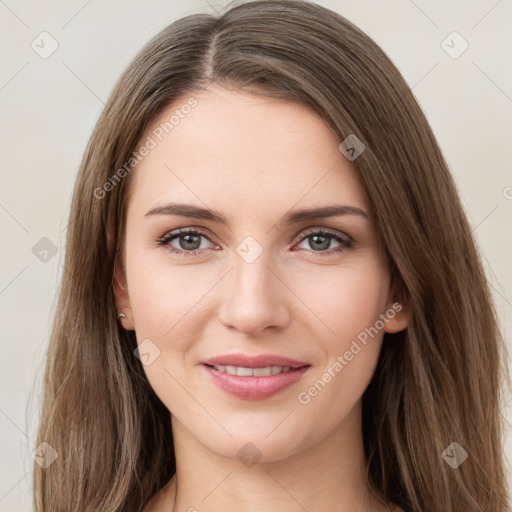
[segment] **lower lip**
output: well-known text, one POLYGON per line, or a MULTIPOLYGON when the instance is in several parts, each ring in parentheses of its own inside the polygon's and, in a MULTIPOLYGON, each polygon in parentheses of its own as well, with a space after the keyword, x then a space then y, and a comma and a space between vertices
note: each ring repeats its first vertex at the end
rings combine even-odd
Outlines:
POLYGON ((299 381, 311 366, 306 366, 295 369, 291 369, 289 372, 268 376, 238 376, 219 371, 210 366, 202 364, 216 385, 232 396, 247 400, 261 400, 269 397, 281 391, 299 381))

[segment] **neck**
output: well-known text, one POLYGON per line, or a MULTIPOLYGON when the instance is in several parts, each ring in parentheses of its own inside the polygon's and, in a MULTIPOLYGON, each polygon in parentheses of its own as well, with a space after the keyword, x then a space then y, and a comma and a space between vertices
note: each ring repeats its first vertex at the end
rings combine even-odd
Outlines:
POLYGON ((237 445, 237 451, 244 445, 246 457, 225 457, 208 449, 191 436, 188 430, 173 416, 172 424, 177 466, 177 470, 165 491, 166 510, 170 510, 175 499, 175 511, 205 512, 222 510, 228 512, 256 512, 263 508, 268 512, 275 512, 285 510, 329 510, 337 512, 382 512, 388 510, 369 490, 364 477, 365 467, 361 423, 361 405, 359 401, 341 424, 333 432, 318 434, 322 440, 303 449, 298 448, 290 455, 272 460, 262 459, 255 464, 257 449, 245 440, 237 445))

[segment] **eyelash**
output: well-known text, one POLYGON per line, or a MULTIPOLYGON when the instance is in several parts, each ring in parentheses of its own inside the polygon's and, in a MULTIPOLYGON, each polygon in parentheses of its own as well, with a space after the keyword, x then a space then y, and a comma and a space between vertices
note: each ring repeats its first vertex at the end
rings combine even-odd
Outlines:
MULTIPOLYGON (((338 252, 342 252, 353 247, 353 240, 349 237, 347 235, 343 236, 338 232, 334 232, 329 230, 312 228, 312 229, 305 232, 304 236, 300 239, 298 243, 302 242, 313 235, 319 235, 333 239, 341 244, 340 246, 331 251, 308 251, 320 256, 328 256, 338 252)), ((208 234, 198 229, 182 228, 168 233, 156 241, 157 245, 165 248, 174 253, 189 257, 195 256, 205 251, 206 249, 191 251, 187 251, 179 250, 169 245, 171 241, 185 235, 199 235, 203 236, 209 240, 208 234)))

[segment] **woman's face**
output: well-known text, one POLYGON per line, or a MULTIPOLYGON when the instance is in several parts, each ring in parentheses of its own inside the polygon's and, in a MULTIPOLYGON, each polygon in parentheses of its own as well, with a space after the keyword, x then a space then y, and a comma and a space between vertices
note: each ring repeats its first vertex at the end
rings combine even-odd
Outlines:
POLYGON ((337 149, 340 141, 320 119, 303 106, 213 87, 207 92, 192 95, 198 103, 192 108, 182 108, 190 97, 171 105, 147 130, 140 143, 149 149, 133 171, 126 226, 125 273, 117 268, 116 302, 119 310, 127 313, 123 326, 136 331, 141 360, 151 386, 173 415, 173 429, 178 426, 209 450, 233 458, 246 443, 253 443, 265 461, 274 460, 306 449, 349 423, 376 367, 384 330, 391 332, 404 328, 406 321, 390 294, 390 279, 372 220, 372 207, 352 163, 337 149), (258 360, 237 362, 223 356, 258 356, 263 355, 290 358, 306 368, 264 377, 265 370, 256 370, 256 376, 233 375, 204 364, 213 357, 229 366, 258 367, 277 366, 269 373, 281 371, 287 361, 258 360), (340 206, 340 213, 327 217, 291 216, 298 211, 340 206), (181 204, 182 216, 172 210, 181 204), (221 223, 208 209, 224 219, 221 223), (164 125, 175 114, 173 124, 164 125), (179 229, 194 233, 176 234, 179 229))

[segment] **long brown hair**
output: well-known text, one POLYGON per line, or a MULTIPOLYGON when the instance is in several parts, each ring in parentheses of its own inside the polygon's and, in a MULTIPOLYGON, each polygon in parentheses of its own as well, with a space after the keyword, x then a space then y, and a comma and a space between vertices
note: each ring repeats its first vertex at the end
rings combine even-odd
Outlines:
POLYGON ((448 167, 425 117, 406 82, 379 45, 341 15, 303 0, 261 0, 234 5, 222 15, 195 14, 178 20, 159 33, 138 54, 116 84, 86 148, 75 185, 67 235, 64 267, 45 369, 43 399, 37 444, 47 442, 59 455, 46 469, 34 462, 34 499, 36 512, 103 511, 137 511, 173 477, 175 466, 170 414, 149 385, 140 361, 134 354, 137 344, 134 331, 125 331, 118 325, 112 285, 114 265, 122 265, 125 207, 136 162, 131 160, 146 126, 171 102, 186 100, 212 83, 305 105, 317 113, 342 141, 352 133, 367 146, 354 163, 375 209, 378 233, 384 244, 395 286, 414 313, 409 327, 400 333, 385 335, 376 372, 363 397, 363 428, 368 484, 383 501, 413 511, 473 512, 509 510, 503 455, 503 418, 500 412, 502 384, 509 381, 503 342, 480 257, 448 167), (449 463, 449 457, 462 460, 460 446, 469 456, 458 468, 449 463))

